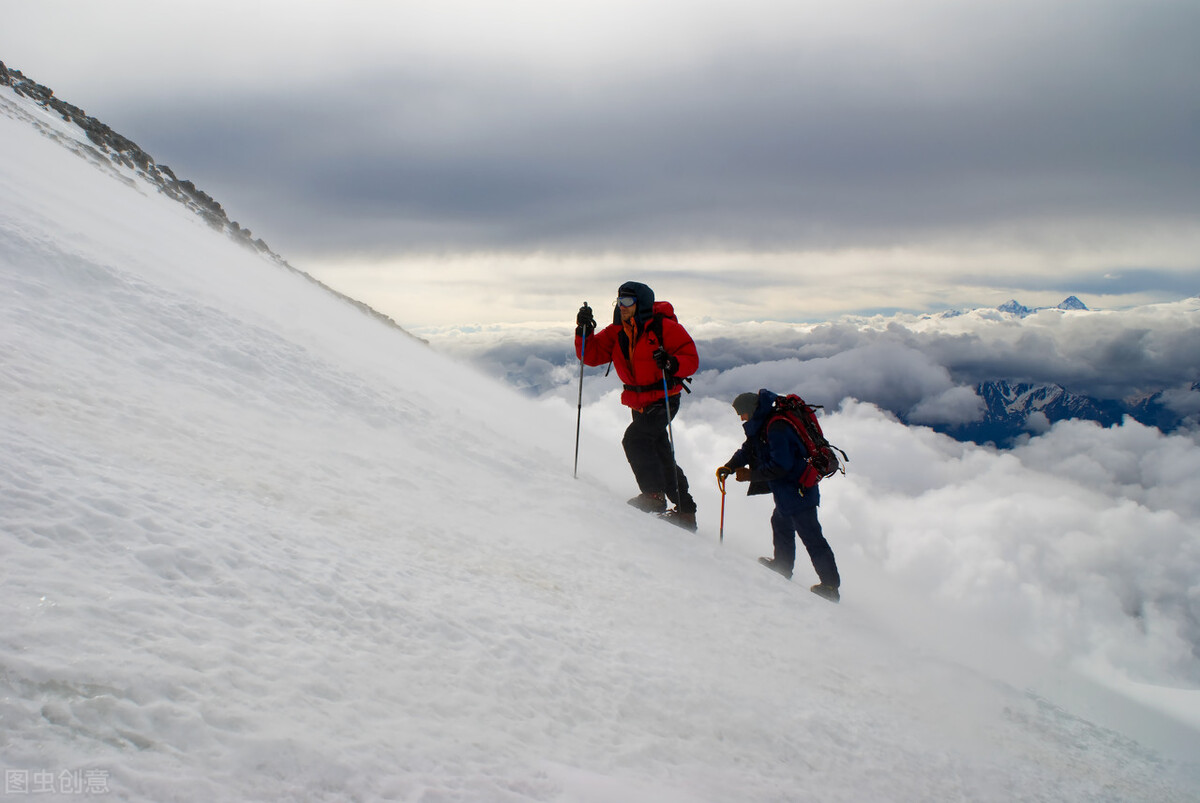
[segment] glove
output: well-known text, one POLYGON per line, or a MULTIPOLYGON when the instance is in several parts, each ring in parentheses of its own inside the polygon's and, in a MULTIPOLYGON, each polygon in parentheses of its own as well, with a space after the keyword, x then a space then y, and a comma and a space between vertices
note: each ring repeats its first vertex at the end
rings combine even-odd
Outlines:
POLYGON ((736 469, 735 480, 739 482, 747 482, 751 481, 751 469, 744 467, 736 469))
POLYGON ((590 337, 593 333, 596 327, 596 322, 593 315, 592 309, 585 303, 580 309, 577 315, 577 323, 576 336, 583 336, 585 332, 590 337))
POLYGON ((665 348, 660 347, 652 355, 657 366, 666 373, 673 374, 677 371, 679 364, 678 360, 667 352, 665 348))

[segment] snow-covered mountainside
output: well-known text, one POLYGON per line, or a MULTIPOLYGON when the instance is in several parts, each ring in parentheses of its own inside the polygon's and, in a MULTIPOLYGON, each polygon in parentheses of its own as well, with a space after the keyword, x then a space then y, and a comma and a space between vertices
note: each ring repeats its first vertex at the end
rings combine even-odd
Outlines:
MULTIPOLYGON (((193 212, 214 230, 222 232, 237 243, 265 255, 290 270, 294 270, 283 257, 271 250, 261 238, 254 238, 250 230, 229 219, 221 204, 190 181, 178 178, 170 167, 158 163, 138 145, 83 110, 55 96, 53 90, 27 77, 19 70, 8 67, 0 60, 0 87, 7 87, 19 98, 31 100, 43 112, 50 113, 69 125, 51 125, 43 114, 35 113, 29 104, 6 103, 0 112, 30 124, 35 130, 129 186, 147 185, 193 212)), ((365 304, 335 291, 307 274, 301 273, 304 277, 366 312, 394 325, 394 321, 365 304)))
POLYGON ((1200 720, 1195 537, 1194 442, 1136 427, 1109 434, 1103 461, 1067 453, 1073 434, 1001 455, 902 424, 867 404, 845 405, 827 419, 854 462, 823 495, 822 519, 843 567, 845 602, 834 606, 756 565, 767 545, 769 505, 731 493, 723 543, 717 536, 717 490, 705 475, 739 443, 737 427, 677 426, 679 459, 693 468, 703 523, 695 536, 634 511, 611 404, 588 404, 579 481, 570 476, 576 408, 553 398, 534 402, 447 358, 256 249, 242 247, 125 165, 91 159, 75 125, 33 99, 0 86, 0 529, 0 765, 12 799, 104 797, 128 801, 657 801, 1070 800, 1187 801, 1200 797, 1200 720))
POLYGON ((179 179, 169 166, 159 164, 138 145, 78 107, 54 96, 53 90, 25 76, 21 71, 0 62, 0 87, 9 87, 16 96, 32 100, 40 107, 70 124, 67 128, 47 125, 36 116, 24 115, 19 106, 9 106, 7 113, 21 116, 44 135, 57 141, 78 155, 92 162, 119 180, 129 183, 136 179, 156 187, 163 194, 181 203, 203 218, 207 224, 236 238, 248 246, 282 261, 261 239, 253 239, 251 232, 228 218, 220 203, 188 181, 179 179))

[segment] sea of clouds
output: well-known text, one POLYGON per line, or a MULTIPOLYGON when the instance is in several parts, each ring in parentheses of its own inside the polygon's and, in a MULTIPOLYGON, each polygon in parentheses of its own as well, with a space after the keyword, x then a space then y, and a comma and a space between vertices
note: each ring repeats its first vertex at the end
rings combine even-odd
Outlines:
MULTIPOLYGON (((1190 388, 1200 375, 1200 299, 1117 311, 1040 310, 1024 318, 989 309, 949 315, 846 318, 828 324, 685 322, 696 339, 703 363, 673 429, 677 453, 710 524, 722 500, 710 475, 740 444, 742 432, 728 404, 737 393, 766 387, 822 404, 826 435, 849 453, 850 482, 831 478, 823 487, 822 519, 841 562, 850 564, 848 585, 923 589, 950 609, 967 612, 1055 657, 1080 656, 1099 675, 1194 688, 1200 681, 1200 503, 1193 479, 1200 474, 1200 393, 1190 388), (1062 384, 1073 392, 1126 400, 1166 388, 1164 399, 1185 421, 1169 434, 1129 419, 1106 428, 1090 421, 1033 422, 1009 450, 960 442, 929 427, 976 420, 984 409, 974 385, 993 379, 1062 384)), ((570 325, 558 327, 486 327, 419 331, 434 348, 463 359, 554 407, 568 406, 586 431, 612 442, 612 451, 581 457, 588 469, 605 462, 617 484, 626 470, 618 445, 629 414, 619 403, 619 380, 603 367, 579 370, 570 325)), ((761 533, 763 551, 769 551, 768 508, 725 500, 742 528, 761 533)))
MULTIPOLYGON (((1129 400, 1164 391, 1163 403, 1184 418, 1200 416, 1200 393, 1191 388, 1200 378, 1200 297, 1174 302, 1113 311, 1043 309, 1024 317, 987 309, 956 314, 849 317, 821 324, 691 322, 682 320, 697 341, 702 364, 692 388, 696 398, 730 399, 743 390, 767 387, 792 390, 817 403, 833 406, 846 399, 868 402, 916 424, 956 424, 979 420, 984 406, 974 386, 989 380, 1061 385, 1073 393, 1100 399, 1129 400)), ((428 328, 416 331, 437 349, 469 361, 532 395, 568 394, 578 378, 571 325, 428 328)))

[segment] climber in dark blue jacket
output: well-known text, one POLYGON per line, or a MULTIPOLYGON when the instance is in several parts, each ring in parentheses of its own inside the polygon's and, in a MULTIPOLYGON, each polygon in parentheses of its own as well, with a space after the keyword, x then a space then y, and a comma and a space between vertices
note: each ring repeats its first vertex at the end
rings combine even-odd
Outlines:
POLYGON ((798 534, 807 550, 820 582, 810 589, 815 593, 834 602, 840 601, 840 578, 833 552, 824 536, 817 515, 820 499, 819 486, 814 486, 801 493, 799 480, 807 465, 807 449, 791 424, 774 414, 773 407, 777 394, 763 388, 757 393, 742 393, 734 400, 733 407, 744 422, 745 442, 718 472, 721 478, 733 473, 738 482, 749 482, 748 495, 772 492, 776 506, 771 518, 774 547, 774 558, 759 558, 762 564, 788 578, 792 576, 796 555, 795 539, 798 534))

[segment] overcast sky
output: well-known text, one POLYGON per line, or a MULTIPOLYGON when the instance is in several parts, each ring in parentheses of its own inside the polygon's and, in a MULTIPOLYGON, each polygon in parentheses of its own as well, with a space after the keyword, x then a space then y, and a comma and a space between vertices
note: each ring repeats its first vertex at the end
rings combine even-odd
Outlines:
POLYGON ((0 59, 111 125, 220 201, 230 215, 294 264, 411 326, 570 320, 582 299, 606 305, 623 279, 645 280, 691 319, 817 321, 843 313, 992 306, 1014 297, 1029 305, 1052 305, 1075 293, 1093 307, 1122 307, 1195 295, 1200 289, 1200 7, 1195 0, 941 2, 662 2, 465 2, 223 2, 4 0, 0 59))

